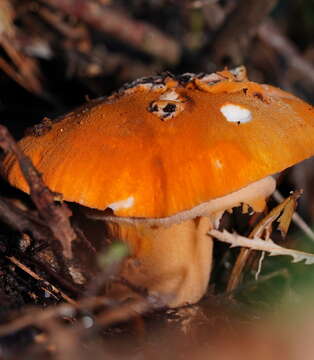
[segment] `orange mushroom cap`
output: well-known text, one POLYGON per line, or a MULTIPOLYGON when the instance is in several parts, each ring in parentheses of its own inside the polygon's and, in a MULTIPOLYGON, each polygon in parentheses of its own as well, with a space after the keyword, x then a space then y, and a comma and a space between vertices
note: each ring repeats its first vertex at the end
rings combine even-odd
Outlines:
MULTIPOLYGON (((314 108, 296 97, 277 88, 248 81, 241 70, 225 71, 208 75, 185 74, 178 77, 167 75, 136 80, 108 98, 92 101, 75 111, 35 129, 32 135, 28 135, 19 142, 21 148, 43 175, 44 182, 54 191, 62 194, 65 200, 102 210, 110 207, 116 216, 157 218, 165 217, 190 209, 206 201, 226 195, 260 179, 278 172, 314 154, 314 108)), ((3 166, 4 172, 11 184, 27 192, 28 188, 15 158, 10 155, 5 158, 3 166)))

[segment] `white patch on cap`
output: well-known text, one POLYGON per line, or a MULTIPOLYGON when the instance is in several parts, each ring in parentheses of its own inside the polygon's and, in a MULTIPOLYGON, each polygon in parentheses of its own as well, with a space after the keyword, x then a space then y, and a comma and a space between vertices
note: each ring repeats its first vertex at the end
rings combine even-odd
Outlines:
POLYGON ((231 103, 227 103, 220 108, 220 110, 226 119, 230 122, 234 122, 239 124, 242 123, 246 123, 252 120, 252 116, 251 111, 239 105, 236 105, 231 103))
POLYGON ((179 99, 179 94, 174 90, 169 90, 162 94, 159 98, 159 100, 172 101, 178 101, 179 99))
POLYGON ((127 209, 133 206, 134 202, 134 198, 135 197, 131 196, 127 198, 128 199, 118 201, 111 204, 106 207, 113 209, 111 210, 116 211, 123 209, 127 209))
POLYGON ((223 163, 218 159, 215 160, 215 165, 216 167, 221 169, 222 167, 223 169, 223 163))

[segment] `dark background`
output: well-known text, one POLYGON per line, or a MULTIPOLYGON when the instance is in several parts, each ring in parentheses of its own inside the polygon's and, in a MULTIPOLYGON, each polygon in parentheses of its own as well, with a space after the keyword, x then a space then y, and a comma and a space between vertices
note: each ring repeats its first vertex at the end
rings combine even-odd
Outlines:
MULTIPOLYGON (((20 139, 26 130, 45 117, 52 119, 82 104, 86 99, 109 95, 127 82, 137 78, 167 71, 177 74, 188 72, 211 72, 244 64, 251 80, 278 86, 314 104, 314 0, 50 0, 1 0, 0 5, 0 123, 6 125, 15 139, 20 139)), ((213 351, 222 356, 230 356, 229 348, 233 359, 280 359, 291 345, 299 359, 314 353, 312 338, 304 345, 308 334, 313 334, 313 320, 302 322, 302 332, 290 331, 287 327, 272 323, 261 330, 241 327, 249 321, 260 322, 260 308, 272 310, 286 301, 300 304, 300 298, 310 290, 305 303, 310 303, 309 314, 313 314, 313 266, 294 265, 285 257, 267 259, 263 264, 260 281, 256 283, 251 272, 238 290, 236 302, 225 299, 224 291, 230 267, 237 253, 223 245, 218 245, 212 284, 200 307, 203 314, 191 309, 185 314, 162 313, 143 319, 139 316, 125 329, 118 328, 102 333, 101 341, 93 332, 84 334, 84 347, 65 325, 76 321, 67 319, 60 323, 47 323, 44 334, 58 350, 51 351, 46 343, 34 344, 38 329, 34 326, 24 332, 16 332, 0 341, 0 360, 3 354, 11 359, 21 359, 21 353, 29 359, 41 359, 46 358, 66 360, 109 357, 144 358, 207 358, 213 351), (231 309, 241 313, 240 325, 227 317, 231 309), (188 319, 187 323, 172 325, 179 319, 188 319), (193 323, 192 332, 183 333, 189 328, 188 321, 193 323), (200 348, 196 339, 203 342, 200 348)), ((38 289, 22 271, 15 269, 0 259, 0 323, 27 313, 29 304, 50 305, 38 293, 38 289), (30 289, 38 296, 33 298, 30 289)), ((284 172, 279 179, 279 189, 286 197, 292 189, 305 189, 298 210, 310 225, 314 222, 314 160, 310 159, 284 172)), ((294 226, 285 241, 274 235, 283 246, 314 252, 314 245, 294 226)), ((14 248, 20 235, 1 222, 0 245, 14 248)), ((236 214, 227 220, 230 227, 241 232, 247 231, 247 218, 236 214)), ((26 196, 12 189, 2 180, 0 184, 1 196, 27 201, 26 196)), ((292 318, 290 307, 284 321, 292 318)), ((277 313, 271 312, 271 318, 276 320, 277 313)), ((257 265, 252 261, 254 273, 257 265)), ((289 326, 296 328, 294 321, 289 326)), ((271 199, 271 206, 277 204, 271 199)), ((306 308, 303 301, 300 307, 306 308)))

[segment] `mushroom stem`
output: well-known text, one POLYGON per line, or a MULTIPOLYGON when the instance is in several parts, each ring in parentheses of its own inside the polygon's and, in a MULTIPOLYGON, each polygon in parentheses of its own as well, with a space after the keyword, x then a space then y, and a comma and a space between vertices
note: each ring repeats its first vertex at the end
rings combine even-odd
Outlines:
MULTIPOLYGON (((128 223, 106 222, 110 238, 124 241, 129 245, 131 255, 123 265, 121 276, 134 285, 147 289, 148 293, 159 296, 166 306, 174 307, 197 302, 205 292, 208 284, 212 262, 212 254, 213 240, 206 234, 212 228, 212 220, 208 217, 199 217, 194 219, 190 219, 178 224, 173 224, 167 227, 150 225, 141 223, 128 223)), ((110 290, 110 295, 123 299, 133 296, 130 290, 121 285, 114 284, 110 290)))

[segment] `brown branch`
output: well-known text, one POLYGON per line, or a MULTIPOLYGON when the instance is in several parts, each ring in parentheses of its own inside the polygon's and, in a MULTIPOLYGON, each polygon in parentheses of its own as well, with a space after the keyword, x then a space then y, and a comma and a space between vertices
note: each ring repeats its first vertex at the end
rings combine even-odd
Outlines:
POLYGON ((75 306, 76 302, 56 287, 33 271, 24 264, 22 263, 16 258, 12 256, 7 256, 6 258, 12 263, 36 280, 42 282, 41 288, 46 291, 50 292, 54 295, 58 295, 62 297, 65 301, 75 306))
MULTIPOLYGON (((90 297, 81 299, 80 301, 69 304, 62 303, 55 306, 50 306, 45 309, 27 308, 25 313, 10 322, 0 325, 0 336, 5 336, 29 326, 37 326, 44 328, 44 324, 53 318, 60 317, 71 317, 75 315, 77 311, 83 310, 84 311, 98 309, 105 306, 107 309, 99 313, 95 318, 97 327, 105 327, 122 322, 128 321, 135 316, 141 315, 155 310, 164 308, 164 303, 158 298, 153 296, 131 300, 127 302, 120 304, 116 302, 112 299, 106 296, 99 296, 97 297, 90 297)), ((80 323, 79 322, 72 330, 79 332, 85 328, 80 323)))
POLYGON ((302 80, 305 80, 311 84, 312 87, 314 81, 314 66, 303 58, 295 46, 281 33, 279 29, 274 22, 268 19, 267 21, 260 26, 258 33, 259 38, 269 46, 271 46, 279 55, 284 57, 287 63, 290 70, 295 70, 300 76, 302 80))
POLYGON ((15 71, 13 67, 6 63, 4 59, 1 59, 1 68, 10 76, 17 82, 26 89, 36 94, 41 95, 44 91, 41 82, 42 75, 38 66, 36 60, 21 53, 14 47, 15 42, 13 38, 9 38, 4 34, 0 34, 0 44, 6 52, 18 70, 19 71, 15 71))
POLYGON ((28 212, 22 210, 13 205, 11 202, 6 199, 0 198, 0 219, 5 223, 9 225, 13 229, 22 233, 28 231, 30 231, 36 239, 41 240, 47 238, 48 231, 45 227, 45 224, 39 219, 28 212), (36 226, 33 225, 36 224, 36 226))
POLYGON ((96 321, 96 325, 103 327, 108 327, 115 324, 128 321, 133 318, 137 316, 146 314, 155 310, 161 309, 165 307, 164 303, 159 301, 159 299, 155 298, 150 299, 148 296, 147 298, 143 298, 132 300, 128 302, 122 304, 118 307, 114 308, 104 311, 97 316, 96 321))
POLYGON ((228 16, 218 32, 210 47, 211 59, 217 66, 228 65, 239 65, 244 62, 244 58, 248 51, 251 40, 256 34, 260 24, 276 4, 278 0, 242 0, 233 12, 228 16))
POLYGON ((170 64, 177 63, 181 54, 181 49, 177 42, 151 25, 141 21, 137 21, 118 11, 91 0, 39 0, 42 2, 60 10, 83 21, 99 31, 103 32, 118 39, 123 42, 136 48, 148 54, 161 59, 170 64))
POLYGON ((58 306, 51 306, 43 310, 39 310, 38 308, 31 308, 27 309, 27 313, 21 316, 16 319, 4 324, 0 326, 0 337, 22 329, 26 327, 39 324, 48 320, 53 317, 58 316, 64 316, 64 314, 73 312, 74 308, 73 306, 68 304, 63 303, 58 306))
POLYGON ((56 239, 59 241, 63 249, 63 253, 66 258, 71 258, 72 254, 72 242, 76 237, 76 236, 70 223, 69 219, 72 214, 66 204, 55 204, 55 194, 51 192, 45 184, 44 184, 40 175, 33 165, 30 159, 24 155, 8 131, 4 126, 0 125, 0 146, 7 152, 11 152, 16 156, 24 176, 29 186, 31 197, 38 210, 40 215, 47 225, 56 239))
MULTIPOLYGON (((257 36, 260 41, 267 46, 272 48, 275 52, 277 54, 284 58, 287 69, 285 71, 286 74, 285 79, 293 77, 293 75, 305 85, 307 89, 311 90, 311 87, 314 81, 314 67, 310 62, 306 60, 294 45, 280 30, 276 23, 269 18, 266 18, 259 26, 257 30, 257 36)), ((215 29, 219 27, 223 29, 222 24, 225 18, 225 9, 215 3, 204 9, 205 17, 209 27, 215 29)), ((287 87, 287 83, 282 82, 282 86, 287 87)), ((218 35, 214 43, 219 40, 218 35)), ((215 52, 213 50, 213 56, 215 56, 215 52)), ((259 54, 259 60, 260 58, 260 52, 259 54)), ((241 61, 237 62, 241 64, 241 61)), ((217 57, 219 57, 218 53, 217 57)))

